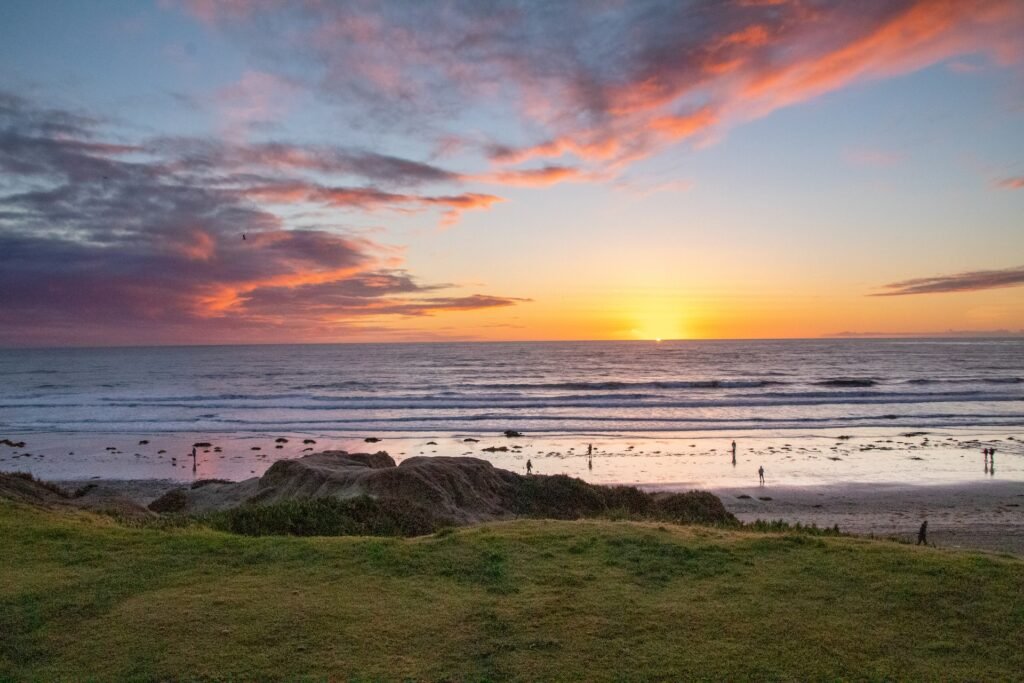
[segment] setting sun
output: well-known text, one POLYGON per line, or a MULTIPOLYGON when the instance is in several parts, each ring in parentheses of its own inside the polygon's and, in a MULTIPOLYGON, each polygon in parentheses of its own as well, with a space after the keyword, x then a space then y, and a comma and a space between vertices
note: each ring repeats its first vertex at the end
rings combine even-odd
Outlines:
POLYGON ((684 307, 678 298, 672 297, 662 297, 634 303, 629 308, 632 312, 630 316, 629 337, 636 339, 657 341, 688 338, 686 332, 684 307))

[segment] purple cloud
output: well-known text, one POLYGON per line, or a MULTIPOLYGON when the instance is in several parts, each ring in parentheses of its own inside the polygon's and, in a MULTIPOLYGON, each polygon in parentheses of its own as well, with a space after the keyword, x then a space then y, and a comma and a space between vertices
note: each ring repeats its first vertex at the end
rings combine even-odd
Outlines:
MULTIPOLYGON (((364 237, 316 228, 293 229, 260 200, 254 182, 285 185, 291 167, 273 168, 264 159, 281 155, 284 145, 231 149, 246 161, 211 154, 205 164, 187 160, 197 147, 219 150, 215 144, 189 146, 186 155, 176 158, 167 143, 129 145, 103 140, 100 122, 76 114, 39 108, 18 97, 0 96, 0 323, 0 343, 98 343, 115 335, 124 341, 161 342, 276 339, 337 338, 371 315, 381 319, 512 305, 519 299, 485 295, 439 295, 452 285, 424 285, 402 269, 395 251, 364 237), (242 173, 241 164, 265 165, 269 178, 242 173)), ((430 175, 430 171, 396 158, 317 148, 332 163, 351 163, 353 173, 405 182, 430 175)), ((479 196, 397 194, 364 186, 362 201, 386 208, 422 208, 438 205, 449 212, 472 208, 479 196)), ((323 204, 367 208, 354 198, 346 204, 336 188, 323 188, 298 179, 294 184, 325 195, 310 198, 323 204)))

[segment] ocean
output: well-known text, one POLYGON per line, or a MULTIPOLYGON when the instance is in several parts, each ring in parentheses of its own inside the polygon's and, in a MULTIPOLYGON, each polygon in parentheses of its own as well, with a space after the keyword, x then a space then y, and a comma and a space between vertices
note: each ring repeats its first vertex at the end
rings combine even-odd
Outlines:
POLYGON ((854 339, 832 340, 382 344, 0 350, 0 431, 15 433, 49 432, 152 433, 241 433, 260 432, 466 434, 499 432, 508 429, 540 434, 617 434, 663 432, 749 432, 757 430, 820 430, 871 427, 941 428, 952 427, 1019 427, 1024 425, 1024 339, 854 339))

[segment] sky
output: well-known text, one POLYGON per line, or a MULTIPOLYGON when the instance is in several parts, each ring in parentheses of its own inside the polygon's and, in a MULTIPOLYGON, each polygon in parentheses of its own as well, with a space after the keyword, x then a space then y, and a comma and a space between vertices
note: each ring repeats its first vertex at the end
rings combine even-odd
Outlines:
POLYGON ((1019 333, 1024 329, 1024 3, 1019 0, 829 0, 344 2, 320 0, 108 0, 102 3, 8 0, 0 4, 0 346, 496 340, 761 338, 1019 333))

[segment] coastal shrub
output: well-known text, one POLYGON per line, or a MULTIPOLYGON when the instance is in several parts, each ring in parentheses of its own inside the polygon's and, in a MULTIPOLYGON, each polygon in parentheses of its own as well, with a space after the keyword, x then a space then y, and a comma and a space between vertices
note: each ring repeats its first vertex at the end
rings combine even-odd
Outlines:
POLYGON ((627 486, 601 486, 599 490, 603 496, 606 507, 609 511, 630 516, 649 516, 654 508, 654 500, 652 495, 635 487, 627 486))
POLYGON ((849 534, 842 533, 837 524, 831 527, 819 527, 815 524, 805 525, 799 522, 791 523, 781 520, 764 520, 758 519, 754 521, 741 524, 744 530, 774 533, 798 533, 816 536, 845 536, 849 534))
POLYGON ((515 489, 514 512, 521 515, 560 519, 575 519, 600 516, 621 519, 647 519, 685 524, 689 523, 737 525, 738 521, 725 507, 717 496, 707 492, 667 493, 651 494, 635 487, 623 486, 606 487, 589 484, 581 480, 563 475, 521 477, 515 489))
POLYGON ((176 488, 169 491, 150 503, 148 507, 151 510, 158 513, 176 513, 184 510, 188 502, 188 497, 184 489, 176 488))
POLYGON ((654 498, 654 515, 658 520, 671 521, 677 523, 704 523, 733 525, 738 524, 738 520, 728 511, 718 497, 706 491, 692 491, 683 493, 662 494, 654 498))
POLYGON ((352 535, 391 536, 414 536, 430 534, 450 524, 450 520, 439 518, 423 507, 394 499, 361 496, 347 499, 325 498, 294 499, 266 505, 247 505, 208 514, 201 519, 213 528, 234 533, 253 536, 276 535, 321 536, 352 535))
POLYGON ((563 475, 518 477, 514 488, 512 506, 514 512, 521 515, 561 519, 574 519, 601 514, 608 508, 598 488, 578 479, 563 475))

